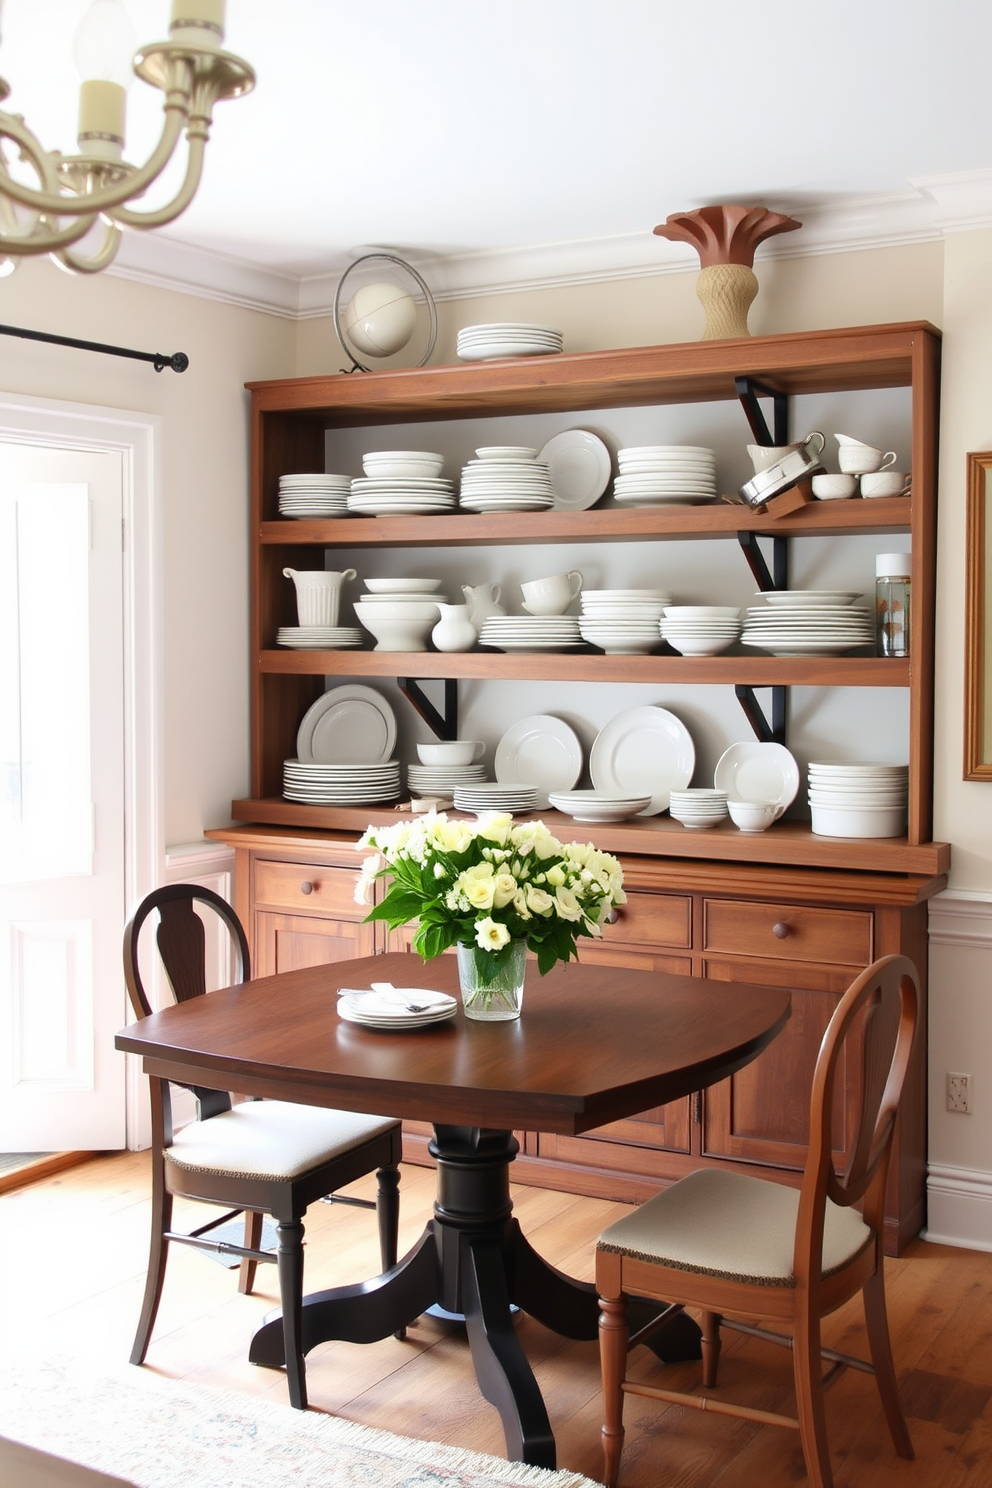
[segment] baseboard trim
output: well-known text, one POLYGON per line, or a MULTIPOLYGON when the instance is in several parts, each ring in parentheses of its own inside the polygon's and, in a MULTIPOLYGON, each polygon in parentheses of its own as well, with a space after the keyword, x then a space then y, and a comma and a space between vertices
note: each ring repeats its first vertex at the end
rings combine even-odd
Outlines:
POLYGON ((921 1237, 930 1241, 959 1247, 992 1252, 992 1172, 931 1163, 928 1173, 928 1224, 921 1237))

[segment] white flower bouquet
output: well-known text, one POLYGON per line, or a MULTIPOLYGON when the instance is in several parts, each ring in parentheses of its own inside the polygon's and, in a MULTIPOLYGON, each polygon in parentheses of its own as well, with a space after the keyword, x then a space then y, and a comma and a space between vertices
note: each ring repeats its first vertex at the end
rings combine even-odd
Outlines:
POLYGON ((614 906, 626 902, 618 859, 587 844, 561 844, 541 821, 515 822, 509 814, 487 814, 475 822, 448 819, 445 815, 432 813, 386 827, 370 827, 356 846, 374 853, 364 862, 355 898, 367 904, 372 881, 387 874, 392 880, 382 900, 365 919, 385 922, 394 929, 417 919, 412 948, 427 960, 455 945, 475 947, 491 956, 490 971, 495 978, 511 943, 523 941, 537 956, 540 974, 577 955, 576 942, 579 937, 600 937, 602 923, 614 906))

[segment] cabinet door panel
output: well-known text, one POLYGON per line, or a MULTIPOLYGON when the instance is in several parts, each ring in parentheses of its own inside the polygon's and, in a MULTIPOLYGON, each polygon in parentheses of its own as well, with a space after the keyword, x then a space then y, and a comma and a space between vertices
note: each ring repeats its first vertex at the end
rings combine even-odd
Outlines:
POLYGON ((266 976, 286 971, 327 964, 376 954, 374 926, 303 916, 266 912, 256 914, 256 964, 254 970, 255 976, 266 976))
MULTIPOLYGON (((809 1108, 813 1073, 823 1033, 850 978, 844 973, 822 968, 742 961, 708 961, 704 965, 704 975, 718 979, 792 986, 791 1018, 779 1035, 754 1062, 704 1093, 702 1154, 800 1170, 805 1164, 809 1127, 809 1108)), ((847 1153, 850 1125, 848 1112, 853 1110, 858 1094, 857 1056, 852 1047, 847 1064, 839 1070, 834 1126, 834 1146, 839 1160, 847 1153)))

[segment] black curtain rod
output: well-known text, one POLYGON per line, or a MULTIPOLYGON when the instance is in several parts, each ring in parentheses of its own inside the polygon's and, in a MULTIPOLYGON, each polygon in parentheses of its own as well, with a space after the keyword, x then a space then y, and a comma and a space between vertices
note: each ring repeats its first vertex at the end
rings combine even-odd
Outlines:
POLYGON ((184 372, 189 366, 189 358, 184 352, 178 352, 170 356, 160 353, 147 353, 124 348, 6 325, 0 325, 0 334, 29 339, 149 362, 153 364, 156 372, 160 372, 167 367, 178 373, 184 372))

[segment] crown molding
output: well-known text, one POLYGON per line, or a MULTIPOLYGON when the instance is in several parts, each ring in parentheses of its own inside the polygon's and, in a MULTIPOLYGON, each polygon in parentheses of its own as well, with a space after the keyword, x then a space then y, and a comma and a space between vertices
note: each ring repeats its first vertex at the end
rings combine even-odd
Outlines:
POLYGON ((928 920, 930 941, 932 945, 966 946, 987 951, 992 947, 992 895, 983 891, 950 888, 933 897, 929 902, 928 920))
MULTIPOLYGON (((698 256, 687 245, 670 243, 646 229, 634 233, 459 253, 407 254, 440 302, 694 271, 698 269, 698 256)), ((759 262, 939 241, 944 234, 992 226, 992 169, 914 178, 906 192, 837 200, 813 206, 796 206, 804 225, 801 233, 778 236, 759 249, 759 262)), ((126 233, 117 260, 107 273, 131 280, 295 320, 330 316, 340 271, 300 276, 269 269, 158 235, 126 233)))

